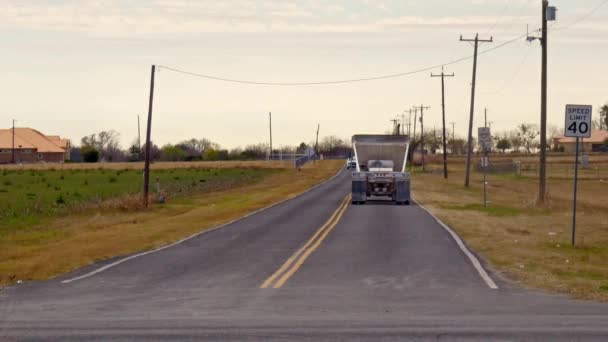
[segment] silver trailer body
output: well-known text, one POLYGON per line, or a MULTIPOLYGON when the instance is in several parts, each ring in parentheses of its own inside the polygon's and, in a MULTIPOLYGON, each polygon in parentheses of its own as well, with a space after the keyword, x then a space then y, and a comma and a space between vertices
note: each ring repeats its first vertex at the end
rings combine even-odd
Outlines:
POLYGON ((352 173, 352 204, 363 204, 372 196, 388 198, 398 204, 410 204, 410 174, 406 171, 407 157, 409 150, 409 140, 408 136, 384 135, 355 135, 352 139, 352 144, 357 162, 356 171, 352 173))

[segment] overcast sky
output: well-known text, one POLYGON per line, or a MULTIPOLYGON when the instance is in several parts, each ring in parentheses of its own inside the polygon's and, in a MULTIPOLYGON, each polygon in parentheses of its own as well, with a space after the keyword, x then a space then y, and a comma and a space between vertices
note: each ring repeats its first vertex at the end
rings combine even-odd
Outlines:
MULTIPOLYGON (((532 31, 540 26, 541 0, 346 0, 338 1, 236 0, 76 0, 3 0, 0 4, 0 46, 3 76, 0 82, 0 126, 9 126, 13 117, 19 125, 36 128, 47 134, 59 134, 79 143, 82 136, 108 129, 118 130, 125 148, 137 136, 137 115, 142 114, 142 133, 147 111, 151 63, 208 75, 262 82, 312 82, 371 77, 412 71, 472 55, 472 45, 458 41, 461 34, 470 39, 478 31, 482 39, 493 35, 495 43, 482 45, 481 50, 493 47, 525 33, 527 23, 532 31)), ((161 69, 157 76, 152 139, 158 144, 205 137, 229 147, 267 141, 267 112, 273 111, 274 145, 292 145, 313 140, 317 123, 321 123, 321 135, 335 135, 345 138, 357 133, 382 133, 391 128, 389 120, 415 105, 431 106, 425 114, 425 128, 441 127, 441 80, 430 77, 430 71, 392 79, 346 84, 297 87, 258 86, 220 82, 184 75, 161 69)), ((608 101, 606 74, 608 67, 608 3, 586 18, 603 0, 555 0, 551 3, 559 9, 557 22, 551 24, 549 62, 549 123, 562 127, 565 103, 593 104, 595 108, 608 101)), ((494 131, 513 129, 520 122, 539 123, 540 65, 541 49, 538 42, 530 44, 523 39, 479 57, 476 126, 482 125, 485 105, 494 131)), ((457 73, 455 78, 447 79, 447 122, 456 122, 456 133, 465 136, 469 108, 472 59, 448 66, 444 71, 457 73)))

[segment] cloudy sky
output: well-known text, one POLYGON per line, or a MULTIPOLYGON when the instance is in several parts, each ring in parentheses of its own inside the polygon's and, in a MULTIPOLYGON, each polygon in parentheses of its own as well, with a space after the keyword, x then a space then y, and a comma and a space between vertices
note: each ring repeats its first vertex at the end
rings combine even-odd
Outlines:
MULTIPOLYGON (((151 64, 155 64, 207 75, 258 82, 312 82, 362 78, 402 73, 442 64, 472 55, 472 45, 458 41, 461 34, 470 39, 477 31, 482 38, 494 37, 494 43, 482 45, 481 50, 495 47, 525 33, 528 24, 531 31, 539 27, 541 0, 300 0, 197 0, 3 0, 0 4, 0 46, 2 66, 0 126, 8 126, 14 117, 20 126, 34 127, 48 134, 59 134, 78 142, 82 136, 110 128, 118 131, 125 147, 137 136, 137 114, 145 124, 151 64)), ((204 136, 228 148, 267 140, 267 112, 273 112, 275 146, 313 141, 317 123, 321 123, 321 135, 335 135, 346 138, 356 133, 383 133, 391 127, 389 120, 415 105, 431 106, 425 114, 425 128, 440 127, 441 99, 439 78, 430 78, 430 71, 390 79, 346 84, 309 86, 261 86, 221 82, 179 74, 163 68, 158 72, 153 125, 153 140, 159 144, 204 136)), ((606 74, 608 67, 608 4, 598 8, 605 0, 555 0, 551 3, 559 9, 557 22, 551 23, 549 79, 549 123, 561 127, 565 103, 602 104, 608 101, 606 74)), ((539 122, 540 66, 540 43, 527 43, 523 38, 479 57, 476 127, 483 123, 483 108, 487 106, 494 131, 511 129, 521 122, 539 122)), ((455 72, 457 77, 447 80, 447 122, 455 122, 457 134, 465 136, 469 107, 472 60, 446 66, 446 72, 455 72)))

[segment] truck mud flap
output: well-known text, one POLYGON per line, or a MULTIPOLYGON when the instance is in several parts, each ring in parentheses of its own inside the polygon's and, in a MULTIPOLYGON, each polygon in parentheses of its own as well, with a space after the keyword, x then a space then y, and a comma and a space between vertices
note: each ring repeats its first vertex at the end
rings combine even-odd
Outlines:
POLYGON ((410 180, 408 179, 404 179, 402 180, 400 179, 395 182, 395 194, 394 199, 397 204, 404 204, 409 205, 410 203, 410 180))
POLYGON ((365 180, 353 180, 352 183, 352 203, 355 204, 363 204, 366 202, 367 196, 366 197, 367 191, 367 181, 365 180))

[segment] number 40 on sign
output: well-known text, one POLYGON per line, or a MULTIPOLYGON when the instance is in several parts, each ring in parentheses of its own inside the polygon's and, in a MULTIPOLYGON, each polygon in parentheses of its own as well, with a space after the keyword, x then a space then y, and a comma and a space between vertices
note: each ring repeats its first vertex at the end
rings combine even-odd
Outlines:
POLYGON ((588 138, 591 136, 592 118, 592 106, 586 105, 566 105, 565 128, 565 136, 568 137, 588 138))

